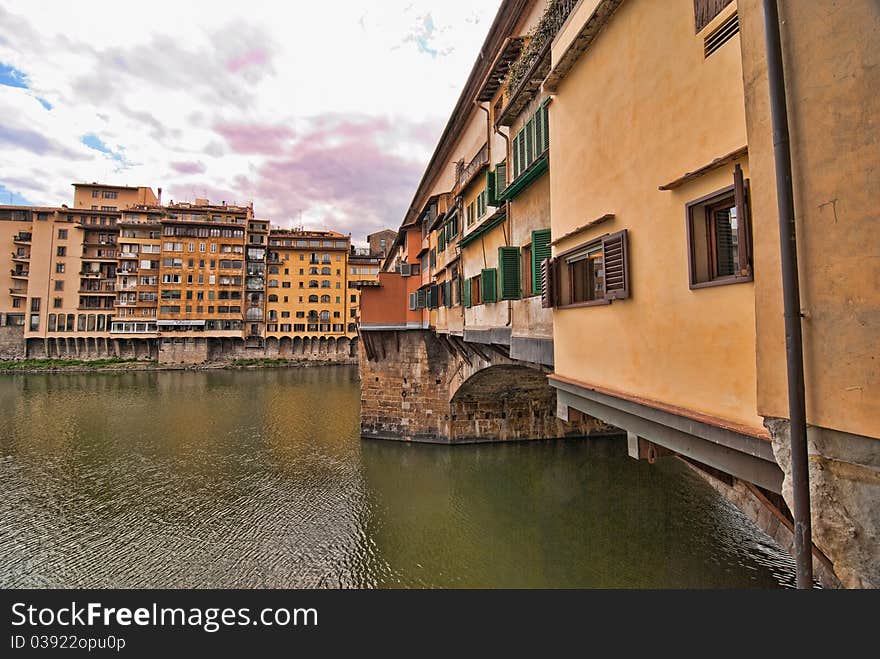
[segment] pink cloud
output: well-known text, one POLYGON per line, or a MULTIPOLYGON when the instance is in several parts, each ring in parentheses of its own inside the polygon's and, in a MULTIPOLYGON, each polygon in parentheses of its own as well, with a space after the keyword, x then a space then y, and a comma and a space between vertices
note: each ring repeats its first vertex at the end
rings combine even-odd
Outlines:
POLYGON ((182 174, 203 174, 206 170, 205 166, 200 162, 171 162, 170 167, 176 172, 182 174))
POLYGON ((256 66, 265 66, 269 61, 269 55, 265 50, 257 48, 227 60, 226 67, 229 72, 236 73, 244 69, 256 66))
POLYGON ((234 152, 246 154, 258 154, 279 155, 284 152, 284 143, 295 135, 289 127, 278 125, 271 125, 236 123, 219 123, 214 126, 214 130, 225 139, 234 152))

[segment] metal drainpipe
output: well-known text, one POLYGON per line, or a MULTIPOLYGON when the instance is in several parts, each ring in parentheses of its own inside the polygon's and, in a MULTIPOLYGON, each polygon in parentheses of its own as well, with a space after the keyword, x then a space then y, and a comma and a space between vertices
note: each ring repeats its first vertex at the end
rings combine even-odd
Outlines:
POLYGON ((793 196, 791 158, 784 75, 777 0, 763 0, 763 6, 775 164, 784 310, 791 449, 791 474, 794 510, 794 535, 797 588, 810 590, 813 586, 811 524, 803 352, 797 256, 796 229, 793 196))

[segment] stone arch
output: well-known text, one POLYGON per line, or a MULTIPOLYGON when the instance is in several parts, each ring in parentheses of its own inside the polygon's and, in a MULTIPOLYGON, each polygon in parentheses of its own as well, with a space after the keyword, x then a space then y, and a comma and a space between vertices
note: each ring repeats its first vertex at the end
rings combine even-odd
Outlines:
POLYGON ((319 351, 318 349, 319 354, 327 354, 328 350, 328 341, 327 337, 322 336, 319 340, 319 351))
POLYGON ((279 344, 279 338, 272 336, 266 339, 265 349, 266 355, 275 355, 279 354, 280 347, 279 344))
POLYGON ((317 355, 319 352, 319 337, 313 336, 311 339, 311 345, 310 354, 317 355))
POLYGON ((351 342, 348 337, 341 337, 336 341, 337 351, 338 356, 349 357, 350 347, 351 342))
POLYGON ((300 356, 303 354, 303 340, 301 336, 297 336, 293 338, 292 352, 293 350, 293 355, 300 356))
POLYGON ((451 394, 449 407, 448 434, 455 441, 476 441, 486 438, 505 440, 529 439, 565 435, 565 430, 556 416, 556 392, 547 382, 545 373, 541 369, 515 364, 490 365, 475 372, 465 379, 451 394))
POLYGON ((353 357, 357 357, 358 354, 359 340, 358 336, 351 339, 349 356, 353 357))
POLYGON ((289 336, 282 336, 279 342, 279 357, 289 357, 292 353, 292 338, 289 336))

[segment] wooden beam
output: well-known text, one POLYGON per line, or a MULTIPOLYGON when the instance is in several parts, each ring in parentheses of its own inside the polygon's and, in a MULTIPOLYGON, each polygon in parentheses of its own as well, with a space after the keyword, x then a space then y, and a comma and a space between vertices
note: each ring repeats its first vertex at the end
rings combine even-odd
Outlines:
POLYGON ((728 164, 748 154, 748 147, 744 146, 718 158, 707 164, 691 172, 686 173, 678 178, 666 184, 659 186, 659 190, 663 191, 675 189, 686 183, 726 164, 728 164))

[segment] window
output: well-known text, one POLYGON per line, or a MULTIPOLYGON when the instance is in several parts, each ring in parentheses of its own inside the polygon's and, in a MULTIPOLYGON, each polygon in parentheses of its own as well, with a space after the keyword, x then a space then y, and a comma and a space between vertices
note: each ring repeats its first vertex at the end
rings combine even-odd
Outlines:
POLYGON ((30 331, 37 331, 39 328, 39 314, 31 314, 30 319, 30 331))
POLYGON ((64 273, 65 271, 65 264, 63 263, 56 263, 56 273, 64 273))
POLYGON ((63 291, 64 289, 64 281, 62 280, 56 280, 54 283, 54 290, 57 291, 63 291))
MULTIPOLYGON (((117 199, 118 197, 118 192, 114 191, 103 191, 102 194, 102 198, 107 199, 117 199)), ((95 196, 97 195, 92 195, 95 196)))
POLYGON ((63 240, 67 239, 68 235, 68 230, 66 229, 59 229, 58 232, 58 238, 59 240, 63 240))
POLYGON ((92 190, 92 198, 99 198, 100 194, 101 193, 97 190, 92 190))
POLYGON ((30 308, 31 312, 39 312, 41 304, 41 298, 31 298, 31 303, 30 308))
POLYGON ((63 308, 63 298, 58 297, 53 299, 53 308, 59 309, 58 308, 63 308))
POLYGON ((750 245, 750 232, 748 206, 748 186, 742 175, 741 167, 737 165, 734 171, 734 185, 687 204, 687 228, 690 288, 694 288, 745 282, 753 279, 750 245))
POLYGON ((500 300, 509 300, 520 299, 521 292, 520 251, 519 247, 505 246, 498 247, 498 277, 500 284, 500 300))
POLYGON ((56 251, 56 255, 60 257, 62 257, 66 256, 66 247, 64 246, 58 246, 56 251))
POLYGON ((629 298, 629 286, 627 240, 627 229, 613 234, 608 234, 563 253, 551 261, 547 273, 549 281, 543 282, 542 293, 545 299, 545 306, 556 306, 563 307, 608 304, 615 299, 629 298))
POLYGON ((511 151, 513 166, 513 179, 518 178, 523 173, 537 160, 541 158, 549 147, 549 118, 546 100, 538 109, 533 116, 526 121, 511 143, 511 151))
POLYGON ((472 201, 466 208, 466 225, 469 227, 473 225, 476 218, 475 205, 472 201))

